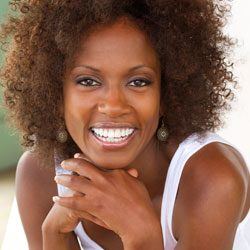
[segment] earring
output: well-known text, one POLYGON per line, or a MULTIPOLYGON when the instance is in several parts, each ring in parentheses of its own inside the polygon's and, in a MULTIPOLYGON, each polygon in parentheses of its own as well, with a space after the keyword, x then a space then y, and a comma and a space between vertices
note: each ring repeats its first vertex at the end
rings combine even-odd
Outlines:
POLYGON ((63 126, 57 131, 56 140, 61 143, 65 143, 67 141, 68 137, 68 133, 64 127, 63 126))
POLYGON ((162 117, 162 122, 161 126, 157 131, 157 137, 159 141, 166 142, 169 135, 169 133, 167 129, 164 124, 164 123, 163 119, 164 120, 162 117))

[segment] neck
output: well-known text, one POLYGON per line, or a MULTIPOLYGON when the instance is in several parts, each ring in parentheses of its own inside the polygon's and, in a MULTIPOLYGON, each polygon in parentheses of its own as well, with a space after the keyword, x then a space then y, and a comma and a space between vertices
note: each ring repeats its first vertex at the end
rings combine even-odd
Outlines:
POLYGON ((166 143, 160 143, 154 136, 151 141, 142 153, 137 157, 135 161, 128 166, 128 168, 135 168, 139 173, 138 179, 143 182, 147 189, 150 195, 151 199, 152 199, 163 193, 163 189, 169 165, 174 154, 178 147, 178 143, 170 137, 166 143))

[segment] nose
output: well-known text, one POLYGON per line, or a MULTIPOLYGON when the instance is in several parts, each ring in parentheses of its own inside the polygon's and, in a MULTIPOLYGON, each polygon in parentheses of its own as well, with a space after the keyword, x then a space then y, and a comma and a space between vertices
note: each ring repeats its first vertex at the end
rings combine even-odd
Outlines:
POLYGON ((114 87, 109 87, 105 92, 98 105, 98 111, 103 114, 110 117, 116 117, 124 115, 129 113, 130 111, 130 107, 126 99, 126 97, 121 88, 116 86, 112 86, 114 87))

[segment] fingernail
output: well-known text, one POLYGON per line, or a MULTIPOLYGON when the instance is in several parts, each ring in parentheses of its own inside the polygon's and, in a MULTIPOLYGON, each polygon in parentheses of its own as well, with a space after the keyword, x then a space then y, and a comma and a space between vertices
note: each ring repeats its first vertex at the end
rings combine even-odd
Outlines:
POLYGON ((55 203, 56 202, 60 200, 60 197, 58 196, 53 196, 52 199, 55 203))
POLYGON ((76 153, 75 155, 74 153, 74 158, 79 158, 80 154, 81 153, 76 153))
POLYGON ((56 175, 54 178, 55 181, 58 182, 63 181, 67 181, 68 179, 68 177, 66 176, 60 175, 56 175))
POLYGON ((65 166, 65 161, 63 161, 59 164, 63 167, 65 166))

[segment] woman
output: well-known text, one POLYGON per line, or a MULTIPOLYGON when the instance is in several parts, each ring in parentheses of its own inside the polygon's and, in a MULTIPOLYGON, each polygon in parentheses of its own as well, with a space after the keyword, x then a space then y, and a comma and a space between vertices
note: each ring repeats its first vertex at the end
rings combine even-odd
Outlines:
POLYGON ((9 110, 9 121, 23 132, 22 145, 27 149, 18 162, 16 182, 16 194, 20 213, 30 249, 80 249, 80 245, 85 249, 176 249, 180 250, 193 249, 232 249, 241 250, 249 249, 249 242, 246 235, 246 224, 250 222, 248 212, 250 203, 249 172, 240 152, 231 144, 213 132, 222 125, 221 113, 230 108, 235 82, 226 57, 226 52, 234 43, 221 31, 228 8, 224 2, 178 0, 172 1, 110 1, 89 0, 58 1, 54 0, 32 1, 11 1, 12 8, 22 10, 17 17, 12 16, 2 27, 2 43, 6 42, 9 37, 13 38, 2 74, 6 105, 9 110))

